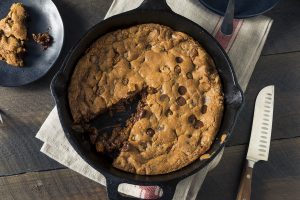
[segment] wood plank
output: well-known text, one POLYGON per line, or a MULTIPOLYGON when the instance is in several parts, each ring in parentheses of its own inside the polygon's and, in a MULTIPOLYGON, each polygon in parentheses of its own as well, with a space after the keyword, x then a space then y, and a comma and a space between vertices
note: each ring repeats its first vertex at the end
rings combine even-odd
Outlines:
POLYGON ((106 1, 92 0, 88 1, 72 0, 54 0, 59 9, 63 18, 65 27, 65 44, 60 59, 48 74, 40 80, 29 85, 17 88, 6 88, 0 87, 0 108, 4 113, 3 118, 5 124, 0 126, 0 176, 20 173, 28 171, 34 171, 61 168, 61 165, 39 152, 42 143, 34 137, 39 128, 53 107, 54 103, 49 88, 50 83, 53 76, 60 67, 62 60, 69 50, 86 31, 88 29, 98 22, 102 20, 112 1, 113 0, 106 1))
POLYGON ((67 169, 58 170, 41 172, 33 172, 19 175, 3 177, 0 178, 0 199, 3 200, 86 200, 106 200, 106 189, 99 184, 86 178, 71 170, 67 169))
MULTIPOLYGON (((293 138, 291 139, 287 139, 272 141, 269 158, 269 162, 259 162, 255 165, 253 173, 252 191, 252 195, 251 199, 260 200, 295 200, 300 198, 300 154, 299 150, 300 142, 300 138, 293 138)), ((212 171, 208 175, 198 195, 198 199, 218 200, 223 199, 235 199, 237 192, 243 164, 246 156, 247 146, 244 145, 237 146, 226 148, 222 159, 218 166, 212 171)))
POLYGON ((5 112, 2 116, 4 124, 0 126, 0 176, 21 173, 25 171, 30 171, 43 170, 55 168, 61 168, 62 166, 48 158, 46 156, 39 152, 42 143, 34 137, 40 126, 46 117, 48 112, 47 110, 51 111, 53 104, 50 95, 46 95, 41 92, 36 92, 36 96, 30 94, 30 91, 20 92, 25 96, 20 96, 18 93, 19 89, 12 90, 8 91, 0 87, 0 93, 5 95, 0 100, 1 109, 5 112), (32 99, 36 99, 33 104, 32 99), (19 99, 17 100, 12 100, 13 99, 19 99))
POLYGON ((258 93, 263 87, 273 84, 275 85, 275 96, 274 119, 272 135, 272 139, 288 138, 300 136, 300 112, 299 108, 300 96, 300 61, 299 63, 300 52, 296 53, 290 53, 277 55, 263 56, 259 59, 258 63, 250 80, 245 96, 245 104, 238 119, 229 145, 245 144, 249 141, 255 100, 258 93))
MULTIPOLYGON (((103 18, 112 0, 106 1, 92 0, 87 2, 76 0, 54 0, 60 10, 65 23, 66 35, 65 47, 64 47, 61 58, 50 72, 42 79, 30 85, 18 88, 0 88, 0 107, 5 113, 4 117, 5 125, 0 127, 0 176, 25 172, 30 171, 53 169, 63 167, 39 152, 42 143, 33 137, 54 105, 49 88, 50 82, 55 72, 59 69, 62 59, 79 38, 84 34, 86 30, 95 24, 103 18)), ((298 61, 299 53, 265 56, 261 58, 255 70, 246 93, 246 103, 237 124, 240 125, 235 128, 230 145, 243 144, 248 142, 252 120, 251 118, 254 105, 254 100, 257 93, 262 87, 268 84, 274 83, 276 87, 276 98, 275 119, 273 139, 293 137, 299 136, 299 115, 298 102, 300 97, 299 90, 299 78, 300 70, 298 61), (285 127, 290 127, 288 131, 285 127)), ((284 10, 289 8, 283 6, 284 10)), ((294 6, 297 7, 297 1, 294 6)), ((286 15, 292 17, 292 15, 286 15)))
POLYGON ((273 9, 265 14, 270 17, 274 20, 273 24, 262 53, 263 55, 280 53, 296 51, 300 51, 300 25, 299 21, 300 17, 300 0, 283 0, 285 1, 280 1, 278 5, 273 9))
POLYGON ((71 47, 73 47, 86 31, 99 22, 103 19, 113 0, 91 0, 87 1, 75 0, 53 0, 60 12, 64 23, 66 33, 64 50, 65 49, 66 51, 62 53, 68 52, 71 47))
MULTIPOLYGON (((77 200, 86 199, 93 200, 106 199, 106 192, 104 187, 68 169, 39 172, 34 172, 18 175, 3 177, 0 178, 0 199, 11 200, 9 199, 20 200, 36 200, 45 199, 70 200, 68 199, 77 200)), ((256 164, 254 171, 252 187, 252 199, 259 200, 264 200, 268 199, 277 200, 296 200, 300 195, 300 151, 299 153, 300 138, 291 138, 293 139, 276 140, 271 143, 270 157, 268 162, 261 162, 256 164)), ((198 195, 198 199, 220 200, 221 199, 235 199, 242 168, 246 153, 247 145, 238 145, 240 146, 227 147, 220 163, 207 177, 198 195)))

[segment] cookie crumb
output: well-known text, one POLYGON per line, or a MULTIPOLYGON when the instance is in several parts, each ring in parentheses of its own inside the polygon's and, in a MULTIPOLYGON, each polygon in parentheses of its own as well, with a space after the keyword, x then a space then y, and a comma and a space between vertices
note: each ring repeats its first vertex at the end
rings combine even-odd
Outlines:
POLYGON ((220 141, 222 141, 219 143, 223 144, 225 141, 227 137, 227 133, 225 132, 224 132, 221 137, 220 141))
POLYGON ((203 160, 208 159, 212 156, 209 154, 203 154, 200 158, 200 160, 203 160))
POLYGON ((41 45, 43 49, 44 50, 48 49, 52 44, 53 40, 53 37, 48 33, 50 32, 45 32, 43 33, 34 34, 33 32, 32 36, 34 40, 37 44, 41 45))

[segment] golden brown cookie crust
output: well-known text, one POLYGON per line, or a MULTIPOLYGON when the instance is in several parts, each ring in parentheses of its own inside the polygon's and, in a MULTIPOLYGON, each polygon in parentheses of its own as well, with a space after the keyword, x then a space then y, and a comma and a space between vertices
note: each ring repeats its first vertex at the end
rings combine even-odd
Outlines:
POLYGON ((192 38, 184 33, 175 31, 168 27, 157 24, 143 24, 109 33, 94 42, 77 64, 71 79, 68 93, 71 112, 75 123, 87 122, 108 108, 125 98, 129 97, 132 93, 141 91, 145 88, 155 88, 156 92, 147 95, 144 108, 149 114, 134 123, 130 131, 126 151, 122 151, 114 161, 112 166, 131 173, 152 175, 168 173, 179 169, 189 164, 197 159, 209 149, 219 128, 223 111, 223 96, 220 78, 212 60, 205 50, 192 38))
POLYGON ((16 3, 11 6, 10 11, 6 17, 0 21, 0 60, 4 60, 6 62, 11 65, 20 67, 24 65, 23 61, 21 57, 26 51, 24 47, 24 42, 27 38, 27 30, 25 25, 26 13, 24 6, 20 3, 16 3))

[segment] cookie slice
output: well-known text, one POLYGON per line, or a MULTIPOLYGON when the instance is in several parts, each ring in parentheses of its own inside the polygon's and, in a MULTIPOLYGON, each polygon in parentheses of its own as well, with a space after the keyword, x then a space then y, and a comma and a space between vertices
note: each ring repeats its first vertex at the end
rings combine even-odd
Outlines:
POLYGON ((24 46, 24 42, 27 38, 27 29, 25 23, 26 15, 26 11, 22 3, 15 3, 11 6, 10 11, 6 17, 0 21, 0 59, 13 66, 20 67, 24 65, 23 61, 22 56, 26 51, 24 46))

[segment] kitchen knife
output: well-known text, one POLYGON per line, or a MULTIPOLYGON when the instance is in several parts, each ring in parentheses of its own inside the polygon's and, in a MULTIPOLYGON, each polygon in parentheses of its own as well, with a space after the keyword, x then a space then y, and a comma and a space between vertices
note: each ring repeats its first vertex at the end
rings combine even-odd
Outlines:
POLYGON ((251 193, 251 189, 252 171, 255 163, 261 160, 267 161, 268 159, 271 135, 273 116, 274 98, 274 86, 272 85, 264 88, 260 91, 256 99, 254 113, 253 121, 252 125, 251 136, 246 159, 247 159, 246 166, 245 166, 240 184, 238 195, 236 200, 250 200, 251 193))

